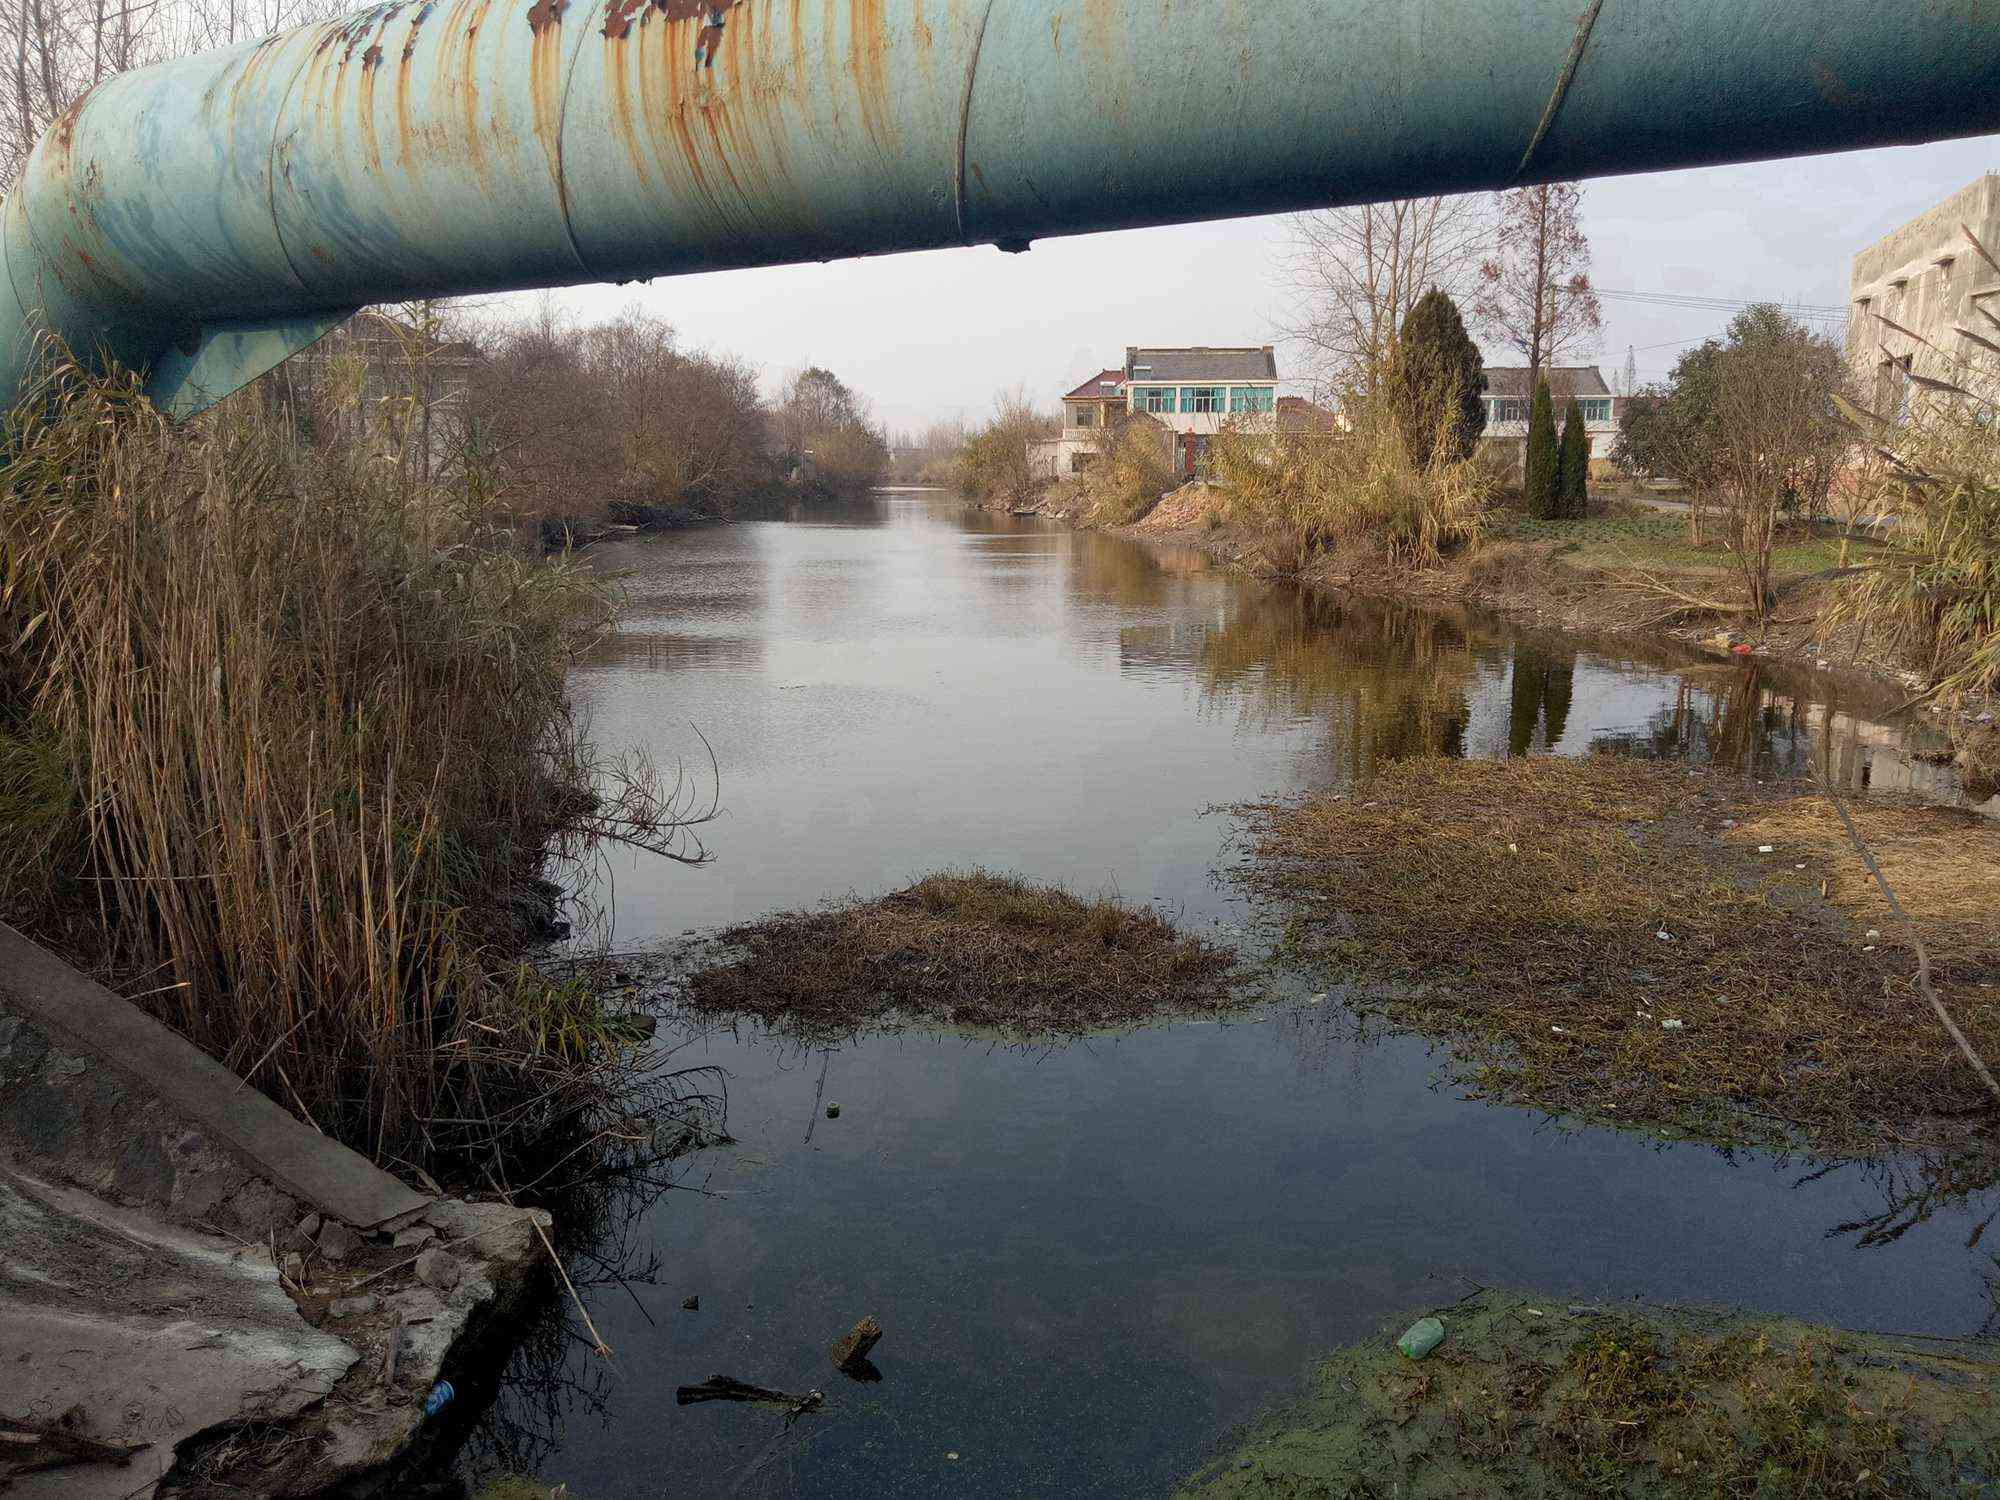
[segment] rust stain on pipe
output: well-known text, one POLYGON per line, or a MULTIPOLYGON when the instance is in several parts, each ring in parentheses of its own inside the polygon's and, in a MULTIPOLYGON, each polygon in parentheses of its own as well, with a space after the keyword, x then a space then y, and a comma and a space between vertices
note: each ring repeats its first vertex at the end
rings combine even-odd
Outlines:
POLYGON ((871 139, 879 145, 891 145, 895 133, 891 124, 888 64, 890 50, 888 28, 882 0, 849 0, 848 11, 849 32, 848 72, 854 81, 862 122, 871 139))

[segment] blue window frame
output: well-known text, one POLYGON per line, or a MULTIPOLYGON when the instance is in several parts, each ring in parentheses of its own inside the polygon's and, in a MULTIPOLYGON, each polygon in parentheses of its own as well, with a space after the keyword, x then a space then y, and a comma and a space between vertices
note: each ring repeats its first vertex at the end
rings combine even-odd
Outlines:
POLYGON ((1586 422, 1610 422, 1612 415, 1612 402, 1608 399, 1582 399, 1579 404, 1586 422))
POLYGON ((1180 413, 1185 414, 1211 414, 1227 411, 1227 388, 1189 386, 1180 388, 1180 413))
POLYGON ((1529 408, 1530 404, 1527 400, 1510 398, 1494 398, 1491 402, 1490 420, 1495 423, 1528 422, 1530 414, 1529 408))
POLYGON ((1275 390, 1265 387, 1234 387, 1229 392, 1229 409, 1232 414, 1253 413, 1268 413, 1275 408, 1275 390))
POLYGON ((1173 413, 1176 409, 1176 387, 1135 387, 1133 395, 1133 410, 1152 413, 1173 413))

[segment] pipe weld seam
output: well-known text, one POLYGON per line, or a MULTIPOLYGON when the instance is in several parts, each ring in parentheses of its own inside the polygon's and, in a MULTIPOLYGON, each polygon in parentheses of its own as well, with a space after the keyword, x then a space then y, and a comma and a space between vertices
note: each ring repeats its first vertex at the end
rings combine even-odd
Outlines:
POLYGON ((1605 0, 1593 0, 1580 20, 1558 81, 1512 179, 1516 185, 1525 178, 1536 154, 1552 127, 1565 101, 1605 0))
POLYGON ((966 202, 969 129, 974 90, 984 39, 995 1, 988 0, 981 13, 975 31, 962 94, 953 183, 953 193, 956 224, 960 242, 969 243, 966 218, 966 202))

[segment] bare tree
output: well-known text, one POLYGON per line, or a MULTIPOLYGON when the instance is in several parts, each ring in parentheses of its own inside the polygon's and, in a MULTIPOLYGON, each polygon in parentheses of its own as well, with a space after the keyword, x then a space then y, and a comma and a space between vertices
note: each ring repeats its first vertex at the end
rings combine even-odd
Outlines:
POLYGON ((240 41, 342 13, 350 7, 348 0, 0 0, 0 42, 7 48, 8 78, 0 88, 0 188, 10 187, 35 143, 57 117, 98 82, 132 68, 240 41))
POLYGON ((1602 306, 1590 280, 1591 251, 1580 220, 1581 189, 1576 183, 1551 183, 1498 194, 1494 254, 1479 267, 1479 290, 1472 311, 1481 330, 1518 351, 1528 361, 1530 393, 1547 368, 1600 331, 1602 306))
POLYGON ((1844 395, 1849 371, 1841 348, 1791 320, 1778 321, 1772 308, 1775 325, 1721 353, 1711 467, 1722 504, 1725 541, 1745 588, 1753 617, 1763 620, 1772 604, 1771 559, 1779 523, 1789 517, 1805 518, 1821 509, 1850 446, 1851 434, 1839 418, 1834 397, 1844 395))
POLYGON ((1472 289, 1491 230, 1484 201, 1476 197, 1426 197, 1295 215, 1285 221, 1286 243, 1277 265, 1279 284, 1288 296, 1290 312, 1277 327, 1323 390, 1374 390, 1402 325, 1420 297, 1435 286, 1460 300, 1472 289))

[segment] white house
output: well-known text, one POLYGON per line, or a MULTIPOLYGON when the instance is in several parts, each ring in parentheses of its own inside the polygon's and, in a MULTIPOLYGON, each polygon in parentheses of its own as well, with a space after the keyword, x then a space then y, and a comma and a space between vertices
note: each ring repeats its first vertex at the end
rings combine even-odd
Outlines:
POLYGON ((1191 478, 1206 460, 1210 439, 1227 425, 1237 430, 1275 431, 1278 377, 1273 346, 1241 347, 1128 348, 1122 373, 1126 412, 1148 414, 1174 434, 1175 468, 1191 478))
MULTIPOLYGON (((1558 434, 1568 400, 1574 395, 1581 407, 1594 459, 1608 458, 1617 439, 1621 413, 1619 399, 1614 397, 1598 367, 1551 367, 1543 372, 1551 387, 1558 434)), ((1511 443, 1525 450, 1529 427, 1532 397, 1527 368, 1487 367, 1484 396, 1488 420, 1481 441, 1485 443, 1511 443)))
POLYGON ((1102 433, 1126 414, 1145 413, 1171 436, 1175 470, 1191 477, 1206 460, 1210 439, 1227 425, 1239 430, 1276 430, 1278 375, 1272 346, 1234 347, 1127 348, 1124 366, 1100 372, 1063 396, 1064 425, 1060 437, 1028 445, 1030 468, 1038 477, 1053 478, 1081 472, 1099 457, 1102 433))

